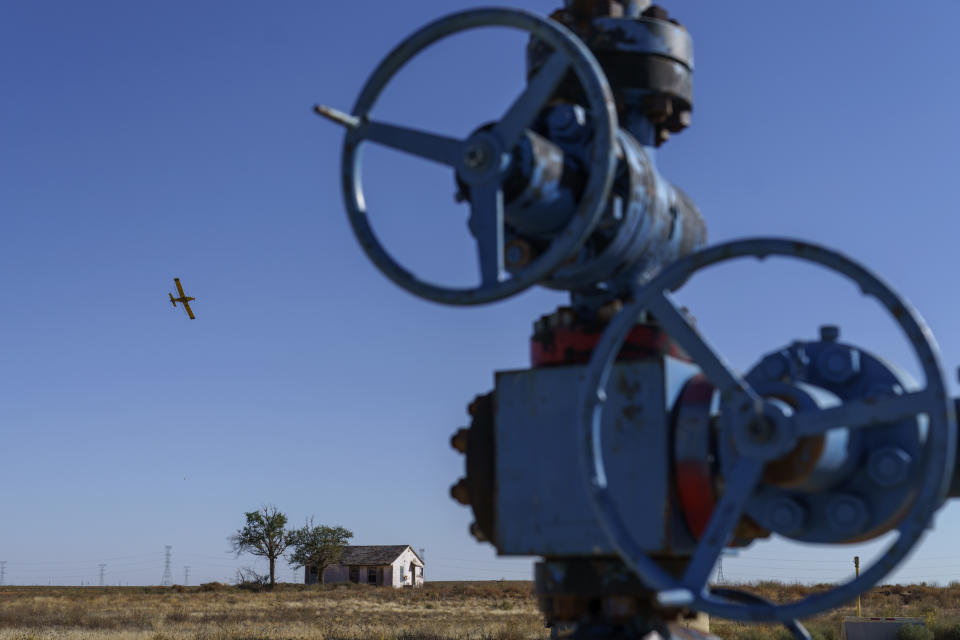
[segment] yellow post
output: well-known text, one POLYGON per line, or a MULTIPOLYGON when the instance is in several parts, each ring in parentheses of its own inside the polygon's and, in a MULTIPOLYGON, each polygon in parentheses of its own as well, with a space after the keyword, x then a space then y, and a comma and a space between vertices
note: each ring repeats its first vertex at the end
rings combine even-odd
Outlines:
MULTIPOLYGON (((855 556, 854 561, 856 576, 859 577, 859 556, 855 556)), ((859 593, 857 599, 857 617, 861 617, 861 601, 859 593)))

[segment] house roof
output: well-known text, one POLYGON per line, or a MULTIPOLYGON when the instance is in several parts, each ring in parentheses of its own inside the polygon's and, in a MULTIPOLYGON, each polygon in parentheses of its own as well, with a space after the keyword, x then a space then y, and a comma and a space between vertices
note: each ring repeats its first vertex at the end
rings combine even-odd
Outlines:
MULTIPOLYGON (((342 565, 374 565, 389 564, 396 560, 408 547, 413 551, 409 545, 368 545, 366 546, 345 546, 339 562, 342 565)), ((414 551, 414 555, 423 562, 422 558, 414 551)))

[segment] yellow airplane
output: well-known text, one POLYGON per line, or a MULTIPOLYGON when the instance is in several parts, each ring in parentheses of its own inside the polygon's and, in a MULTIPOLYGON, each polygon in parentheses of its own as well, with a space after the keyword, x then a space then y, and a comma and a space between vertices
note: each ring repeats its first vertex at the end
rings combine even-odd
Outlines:
POLYGON ((188 303, 196 299, 193 297, 186 296, 183 289, 179 278, 174 278, 175 283, 180 297, 176 298, 173 297, 172 293, 169 294, 171 302, 175 308, 177 302, 181 302, 185 310, 191 320, 195 319, 195 316, 188 303))

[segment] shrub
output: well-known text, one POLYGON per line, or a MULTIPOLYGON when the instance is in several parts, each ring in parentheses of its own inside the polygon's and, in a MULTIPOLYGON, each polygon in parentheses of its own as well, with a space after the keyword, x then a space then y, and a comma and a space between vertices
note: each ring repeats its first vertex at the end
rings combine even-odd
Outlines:
POLYGON ((933 636, 934 640, 960 640, 960 624, 954 624, 952 625, 937 625, 932 628, 933 636))
POLYGON ((898 629, 896 634, 897 640, 933 640, 934 636, 932 631, 923 626, 911 624, 904 624, 898 629))

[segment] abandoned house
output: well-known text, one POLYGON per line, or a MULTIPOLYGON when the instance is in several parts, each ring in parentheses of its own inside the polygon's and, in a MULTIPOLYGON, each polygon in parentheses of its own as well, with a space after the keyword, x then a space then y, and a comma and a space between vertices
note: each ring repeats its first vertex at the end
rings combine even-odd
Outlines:
MULTIPOLYGON (((346 546, 338 564, 327 567, 323 574, 323 583, 348 582, 359 583, 382 586, 405 587, 419 587, 423 585, 424 560, 408 545, 389 545, 387 546, 346 546)), ((317 569, 311 566, 305 573, 305 584, 314 584, 318 582, 317 569)))

